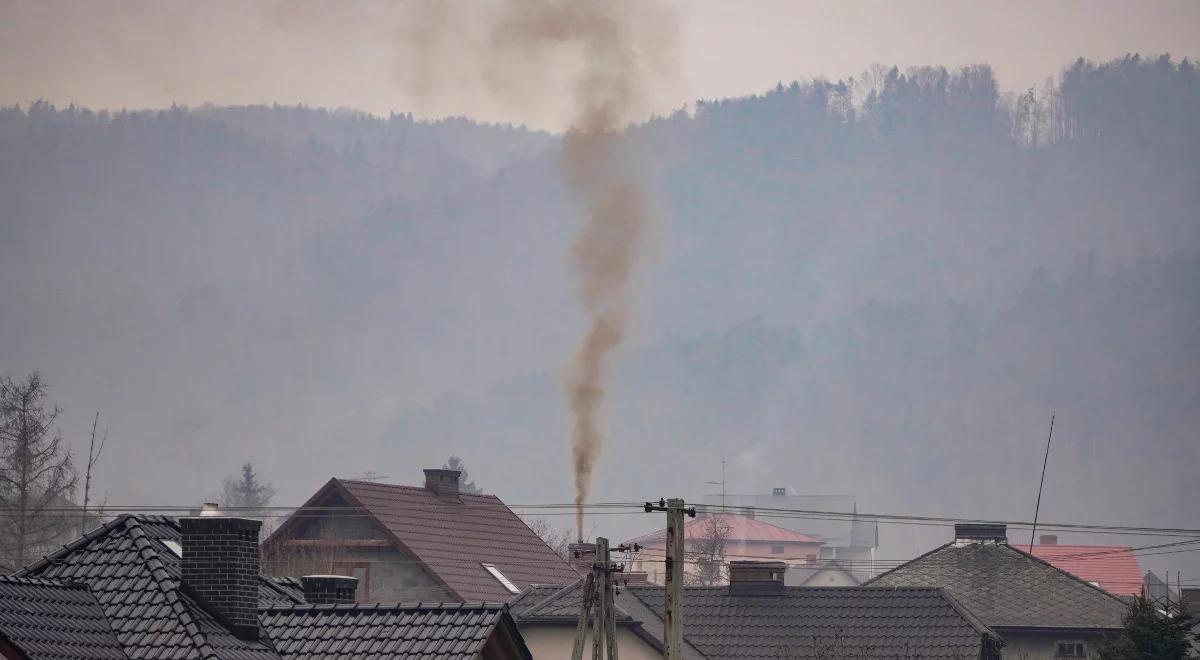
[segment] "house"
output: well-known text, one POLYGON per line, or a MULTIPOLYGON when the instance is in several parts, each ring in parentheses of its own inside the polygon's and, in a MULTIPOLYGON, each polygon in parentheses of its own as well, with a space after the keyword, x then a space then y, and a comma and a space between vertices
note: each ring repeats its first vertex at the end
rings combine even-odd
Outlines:
POLYGON ((1131 548, 1127 546, 1059 545, 1057 535, 1040 535, 1038 544, 1032 545, 1031 554, 1085 581, 1093 584, 1117 596, 1134 597, 1142 592, 1145 582, 1139 563, 1131 548))
POLYGON ((866 583, 870 587, 938 587, 944 589, 1005 640, 1007 656, 1035 660, 1041 658, 1088 657, 1122 628, 1122 617, 1126 611, 1125 603, 1112 594, 1008 543, 1004 524, 958 524, 953 541, 889 571, 866 583))
POLYGON ((459 601, 504 602, 530 584, 568 584, 579 577, 571 565, 554 551, 496 496, 460 492, 458 470, 426 469, 424 486, 408 486, 333 478, 324 485, 264 542, 265 565, 271 574, 293 576, 318 573, 349 574, 359 579, 358 602, 459 601))
POLYGON ((853 495, 819 495, 797 494, 785 487, 775 487, 771 493, 750 494, 706 495, 703 500, 705 505, 758 520, 822 540, 819 559, 837 559, 862 582, 874 575, 875 550, 879 544, 879 530, 877 521, 871 517, 858 514, 856 499, 853 495))
MULTIPOLYGON (((901 588, 841 587, 820 588, 790 587, 783 582, 784 562, 732 562, 728 586, 684 587, 683 606, 685 658, 707 658, 711 660, 776 660, 790 658, 815 658, 999 660, 1003 641, 943 589, 924 587, 901 588)), ((555 650, 564 648, 579 611, 578 589, 528 593, 511 606, 536 658, 549 625, 527 620, 526 611, 554 612, 559 619, 555 650), (523 602, 537 602, 536 608, 524 608, 523 602)), ((661 586, 630 584, 617 594, 616 603, 621 615, 636 620, 622 624, 634 637, 650 636, 653 648, 662 648, 665 589, 661 586)), ((623 658, 630 647, 638 658, 662 657, 646 654, 645 641, 620 647, 623 658)), ((563 653, 546 657, 567 657, 563 653)))
MULTIPOLYGON (((739 560, 776 559, 792 565, 809 565, 818 562, 822 540, 746 516, 726 513, 709 513, 687 521, 684 526, 685 548, 685 577, 691 583, 722 584, 728 581, 726 562, 739 560)), ((651 583, 662 584, 665 580, 662 560, 665 556, 666 529, 626 541, 626 545, 636 544, 643 547, 631 562, 632 570, 646 572, 651 583)))
POLYGON ((837 560, 818 560, 810 563, 788 566, 785 575, 785 583, 789 586, 827 587, 843 587, 858 586, 860 582, 857 577, 837 560))
MULTIPOLYGON (((534 659, 570 658, 581 606, 583 580, 579 579, 565 586, 534 585, 524 590, 508 603, 534 659)), ((617 639, 620 656, 627 660, 660 660, 663 656, 661 621, 625 589, 621 587, 614 596, 617 639)), ((685 660, 701 660, 705 657, 688 644, 684 654, 685 660)), ((590 650, 590 629, 586 641, 590 650)))
POLYGON ((506 605, 499 603, 442 603, 355 605, 356 579, 342 576, 308 576, 298 579, 275 579, 259 574, 258 520, 207 515, 177 520, 158 516, 123 515, 101 526, 13 576, 0 578, 0 655, 7 660, 133 660, 138 659, 265 660, 530 660, 531 656, 506 605))

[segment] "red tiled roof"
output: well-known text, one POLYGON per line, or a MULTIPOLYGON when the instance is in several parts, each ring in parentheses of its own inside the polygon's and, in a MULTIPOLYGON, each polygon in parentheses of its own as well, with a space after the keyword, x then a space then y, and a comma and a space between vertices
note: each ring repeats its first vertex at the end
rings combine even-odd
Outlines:
MULTIPOLYGON (((729 527, 728 542, 761 542, 821 544, 821 539, 784 528, 765 522, 744 516, 723 513, 718 515, 721 523, 729 527)), ((712 529, 707 516, 701 516, 686 522, 684 527, 686 540, 707 539, 712 529)), ((644 544, 664 540, 667 532, 663 529, 629 541, 644 544)))
POLYGON ((1031 554, 1087 582, 1096 583, 1103 589, 1115 595, 1136 595, 1140 593, 1143 585, 1143 573, 1131 548, 1117 546, 1063 545, 1033 545, 1031 554))
POLYGON ((460 494, 457 498, 439 496, 425 488, 359 481, 335 479, 335 483, 366 509, 397 539, 461 598, 467 601, 506 602, 514 595, 484 568, 481 563, 491 563, 520 590, 535 584, 568 584, 578 579, 576 571, 552 549, 495 495, 460 494))

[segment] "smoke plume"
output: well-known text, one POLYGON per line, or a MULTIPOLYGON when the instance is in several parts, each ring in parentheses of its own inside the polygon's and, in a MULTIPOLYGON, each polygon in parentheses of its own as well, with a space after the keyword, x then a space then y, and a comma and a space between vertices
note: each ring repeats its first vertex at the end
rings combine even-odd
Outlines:
POLYGON ((678 76, 675 55, 676 18, 670 10, 656 3, 603 0, 523 0, 499 5, 484 22, 484 29, 463 19, 472 7, 448 7, 443 3, 417 6, 403 40, 417 55, 400 75, 418 99, 429 98, 444 80, 455 80, 457 94, 479 95, 470 85, 481 84, 489 96, 527 111, 532 119, 557 111, 566 115, 567 129, 562 148, 563 166, 569 187, 588 216, 572 254, 579 277, 577 295, 588 314, 587 327, 569 365, 566 383, 572 426, 571 434, 578 538, 582 539, 584 510, 604 441, 603 407, 610 359, 624 338, 632 311, 634 277, 653 216, 619 131, 649 109, 651 92, 673 85, 678 76))

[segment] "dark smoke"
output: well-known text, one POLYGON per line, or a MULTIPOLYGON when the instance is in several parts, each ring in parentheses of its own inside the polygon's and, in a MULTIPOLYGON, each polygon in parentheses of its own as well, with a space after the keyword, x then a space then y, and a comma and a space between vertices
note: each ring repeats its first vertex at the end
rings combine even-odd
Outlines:
POLYGON ((561 106, 565 94, 570 117, 562 152, 568 184, 589 215, 572 251, 580 278, 577 295, 590 316, 587 328, 570 363, 566 384, 572 422, 572 449, 578 538, 583 536, 583 513, 604 439, 603 409, 609 360, 623 340, 631 314, 634 276, 652 218, 645 194, 629 160, 624 157, 618 131, 645 110, 650 90, 670 84, 675 75, 674 49, 676 22, 671 12, 652 2, 528 0, 502 4, 487 20, 485 31, 463 20, 462 6, 428 5, 413 13, 407 32, 420 57, 408 77, 409 86, 420 95, 432 94, 447 74, 473 71, 499 100, 540 112, 543 104, 561 106))

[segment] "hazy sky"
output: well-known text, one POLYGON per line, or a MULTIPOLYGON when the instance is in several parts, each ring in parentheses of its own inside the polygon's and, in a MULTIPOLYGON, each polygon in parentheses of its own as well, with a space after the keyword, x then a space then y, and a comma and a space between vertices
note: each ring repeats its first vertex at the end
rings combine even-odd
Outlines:
MULTIPOLYGON (((523 109, 500 105, 466 79, 467 72, 451 67, 443 75, 462 76, 461 94, 414 100, 408 76, 414 38, 425 31, 412 28, 413 15, 430 6, 414 2, 169 2, 83 2, 0 0, 0 102, 7 104, 45 98, 57 104, 73 103, 95 108, 139 108, 210 102, 221 104, 275 103, 356 108, 379 114, 409 110, 421 115, 465 114, 484 119, 559 126, 565 113, 558 98, 523 109)), ((820 76, 834 78, 857 74, 874 62, 898 65, 991 63, 1006 91, 1022 89, 1042 81, 1076 56, 1104 60, 1129 52, 1170 53, 1178 57, 1200 55, 1200 2, 1067 1, 1023 0, 982 2, 931 0, 909 2, 757 0, 753 2, 696 0, 674 2, 681 32, 678 85, 664 85, 654 104, 662 112, 694 99, 742 95, 763 90, 777 82, 820 76)), ((437 10, 482 12, 483 2, 440 3, 437 10)))

